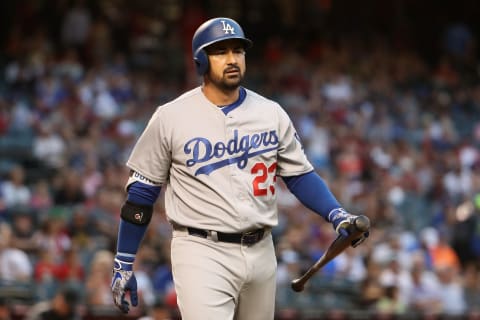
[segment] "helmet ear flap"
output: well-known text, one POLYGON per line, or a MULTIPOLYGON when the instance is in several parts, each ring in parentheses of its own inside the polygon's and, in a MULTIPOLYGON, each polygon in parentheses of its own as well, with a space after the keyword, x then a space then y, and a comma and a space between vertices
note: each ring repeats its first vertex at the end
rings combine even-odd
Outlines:
POLYGON ((208 59, 208 55, 206 54, 205 50, 201 49, 196 54, 194 58, 194 61, 196 66, 197 74, 200 75, 204 75, 208 70, 209 63, 208 59))

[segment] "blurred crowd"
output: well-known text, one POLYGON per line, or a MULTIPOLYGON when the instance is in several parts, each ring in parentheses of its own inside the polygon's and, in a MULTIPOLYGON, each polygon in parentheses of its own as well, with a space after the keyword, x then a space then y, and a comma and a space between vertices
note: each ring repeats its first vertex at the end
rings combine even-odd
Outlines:
MULTIPOLYGON (((317 35, 299 36, 287 32, 296 20, 291 15, 299 10, 293 1, 264 1, 277 4, 278 28, 272 28, 258 2, 224 2, 134 1, 54 1, 12 1, 8 32, 2 47, 0 87, 0 320, 4 306, 33 320, 59 304, 59 294, 67 305, 80 307, 80 314, 116 314, 110 291, 111 272, 120 208, 125 198, 125 184, 129 173, 125 165, 129 152, 156 107, 200 83, 193 71, 190 43, 194 29, 209 16, 221 14, 238 19, 255 45, 247 55, 247 73, 245 86, 279 102, 292 117, 310 160, 346 209, 353 213, 367 215, 373 223, 369 239, 357 249, 349 249, 314 276, 303 294, 291 292, 290 283, 316 261, 336 236, 330 224, 301 205, 279 180, 279 225, 273 230, 278 256, 278 319, 299 319, 303 316, 327 315, 340 319, 350 311, 386 317, 416 314, 432 317, 439 315, 480 317, 480 77, 475 35, 466 23, 451 24, 441 35, 436 59, 426 59, 406 42, 393 41, 375 34, 367 38, 346 35, 334 39, 317 35), (263 24, 265 29, 249 29, 263 24)), ((154 319, 155 309, 167 309, 175 317, 176 301, 169 261, 170 228, 161 197, 135 263, 141 303, 132 316, 154 319)), ((311 2, 303 28, 316 27, 314 14, 327 15, 330 1, 311 2)))

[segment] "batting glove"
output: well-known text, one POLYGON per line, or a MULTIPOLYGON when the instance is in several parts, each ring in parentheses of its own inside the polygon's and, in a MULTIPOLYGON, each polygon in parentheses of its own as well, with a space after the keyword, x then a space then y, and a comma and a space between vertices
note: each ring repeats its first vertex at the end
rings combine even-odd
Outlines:
POLYGON ((127 301, 125 296, 127 292, 129 292, 131 305, 136 307, 138 303, 137 286, 137 282, 135 276, 133 272, 133 261, 129 262, 120 260, 117 256, 114 260, 113 274, 111 288, 115 305, 124 313, 128 313, 130 304, 127 301))
MULTIPOLYGON (((328 216, 328 220, 332 223, 335 230, 338 234, 348 238, 349 232, 350 234, 349 227, 350 225, 354 224, 354 221, 357 216, 347 212, 342 208, 338 208, 331 211, 328 216)), ((369 235, 369 231, 363 233, 360 238, 356 239, 352 242, 352 247, 355 247, 362 243, 369 235)))

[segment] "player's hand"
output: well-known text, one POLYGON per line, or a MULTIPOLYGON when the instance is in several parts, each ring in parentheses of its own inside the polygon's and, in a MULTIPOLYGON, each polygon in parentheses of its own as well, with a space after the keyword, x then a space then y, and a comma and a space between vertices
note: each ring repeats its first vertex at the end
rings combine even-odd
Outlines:
POLYGON ((137 282, 135 276, 133 272, 133 262, 128 262, 122 261, 117 256, 114 260, 113 274, 111 288, 115 305, 124 313, 128 313, 130 305, 125 297, 127 292, 129 292, 130 300, 132 306, 137 306, 138 302, 137 287, 137 282))
MULTIPOLYGON (((342 208, 338 208, 340 209, 335 209, 329 214, 328 219, 332 224, 337 234, 347 237, 350 233, 351 228, 349 227, 353 225, 355 220, 358 216, 347 212, 342 208)), ((358 239, 355 239, 352 243, 352 247, 355 247, 362 243, 369 235, 369 231, 365 231, 358 239)))

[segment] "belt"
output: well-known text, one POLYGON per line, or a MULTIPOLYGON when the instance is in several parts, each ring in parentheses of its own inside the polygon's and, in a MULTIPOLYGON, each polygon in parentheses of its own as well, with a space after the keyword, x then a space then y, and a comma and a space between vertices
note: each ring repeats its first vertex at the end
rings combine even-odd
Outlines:
POLYGON ((212 239, 224 242, 242 244, 242 245, 251 246, 263 239, 265 232, 265 228, 250 231, 242 233, 226 233, 213 231, 209 231, 201 229, 191 227, 187 227, 188 235, 198 236, 203 238, 207 238, 210 235, 212 239))

